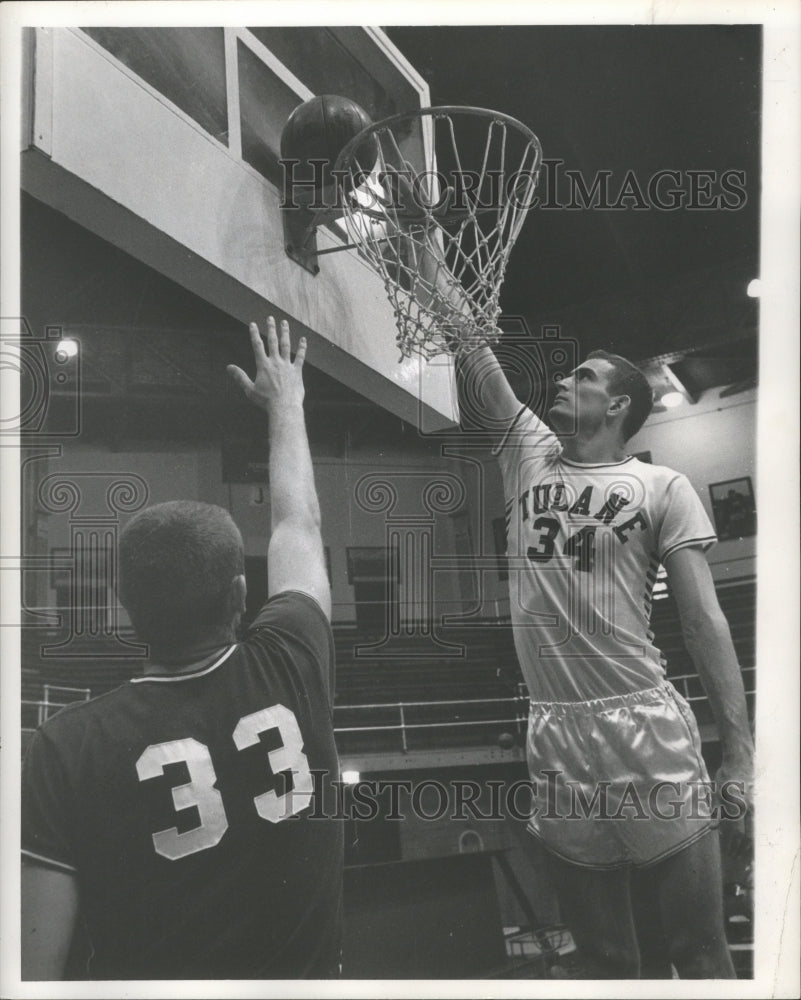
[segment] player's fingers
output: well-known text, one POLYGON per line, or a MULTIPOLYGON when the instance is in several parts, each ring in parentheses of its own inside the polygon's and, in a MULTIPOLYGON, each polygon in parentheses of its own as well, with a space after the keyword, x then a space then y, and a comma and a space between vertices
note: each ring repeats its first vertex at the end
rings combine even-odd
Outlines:
POLYGON ((278 340, 276 330, 276 324, 273 316, 267 316, 266 330, 267 350, 269 357, 275 357, 278 353, 278 340))
POLYGON ((305 337, 300 337, 295 359, 295 366, 299 368, 302 367, 305 359, 307 346, 307 341, 305 337))
POLYGON ((290 340, 289 325, 286 320, 282 320, 280 324, 279 349, 281 357, 286 360, 290 360, 290 340))
POLYGON ((263 342, 261 338, 257 324, 251 321, 248 328, 252 347, 257 366, 266 360, 266 356, 263 342))
POLYGON ((228 374, 248 397, 254 387, 254 384, 244 371, 237 366, 233 365, 228 365, 226 370, 228 374))

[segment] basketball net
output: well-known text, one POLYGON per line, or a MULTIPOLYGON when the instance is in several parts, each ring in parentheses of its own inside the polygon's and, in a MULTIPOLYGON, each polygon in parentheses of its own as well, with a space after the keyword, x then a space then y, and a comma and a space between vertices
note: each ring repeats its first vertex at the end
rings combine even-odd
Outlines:
POLYGON ((464 107, 435 107, 395 116, 367 127, 344 147, 333 170, 340 186, 343 226, 362 256, 380 275, 395 318, 401 358, 417 353, 427 359, 441 354, 462 355, 498 340, 499 296, 509 256, 533 202, 542 158, 540 142, 530 129, 509 116, 483 109, 464 107), (414 122, 428 117, 438 169, 422 175, 415 173, 400 149, 414 122), (367 142, 374 153, 373 135, 378 143, 378 158, 369 174, 364 165, 367 142))

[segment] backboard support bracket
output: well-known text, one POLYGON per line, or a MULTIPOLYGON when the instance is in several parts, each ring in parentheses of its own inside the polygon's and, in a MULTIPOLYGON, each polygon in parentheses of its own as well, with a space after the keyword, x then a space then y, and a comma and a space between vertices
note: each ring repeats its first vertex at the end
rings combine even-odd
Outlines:
POLYGON ((316 230, 312 213, 296 206, 292 208, 281 208, 285 251, 289 257, 313 275, 319 274, 320 268, 317 261, 318 253, 316 230))
POLYGON ((291 209, 281 208, 285 252, 289 257, 316 277, 320 270, 318 260, 320 256, 341 252, 347 250, 360 250, 360 243, 342 243, 321 249, 317 243, 317 227, 321 222, 320 213, 297 207, 291 209))

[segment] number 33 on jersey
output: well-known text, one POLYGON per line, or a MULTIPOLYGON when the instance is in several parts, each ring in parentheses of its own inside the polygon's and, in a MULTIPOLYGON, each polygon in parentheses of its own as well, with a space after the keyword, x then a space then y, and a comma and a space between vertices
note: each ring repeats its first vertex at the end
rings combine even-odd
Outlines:
MULTIPOLYGON (((149 745, 136 761, 136 769, 139 781, 146 782, 163 776, 166 765, 184 763, 188 772, 189 782, 172 787, 172 802, 177 813, 194 808, 200 823, 183 833, 176 826, 152 832, 155 852, 172 861, 213 847, 221 841, 229 826, 211 753, 208 747, 192 737, 149 745)), ((267 766, 273 775, 291 773, 292 789, 279 795, 272 789, 252 797, 252 806, 260 818, 271 823, 278 823, 301 812, 310 805, 313 792, 313 779, 303 747, 303 739, 294 713, 283 705, 277 704, 240 718, 231 735, 234 746, 240 751, 258 744, 260 735, 272 729, 278 730, 281 746, 265 752, 267 766)))

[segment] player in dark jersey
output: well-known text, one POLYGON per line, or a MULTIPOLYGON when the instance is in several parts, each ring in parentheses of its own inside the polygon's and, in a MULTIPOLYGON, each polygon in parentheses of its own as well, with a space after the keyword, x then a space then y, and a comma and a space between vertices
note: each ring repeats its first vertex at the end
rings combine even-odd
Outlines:
POLYGON ((63 710, 38 730, 24 762, 22 822, 23 979, 62 978, 75 928, 83 920, 93 950, 86 976, 97 979, 324 978, 339 973, 343 856, 343 824, 334 818, 338 761, 332 726, 333 661, 329 588, 320 533, 320 517, 303 414, 303 339, 292 363, 288 327, 267 319, 267 352, 255 324, 249 327, 257 368, 255 382, 231 365, 230 374, 269 418, 272 533, 268 553, 268 599, 242 642, 234 634, 245 605, 242 538, 229 515, 219 507, 180 501, 148 508, 128 523, 120 542, 120 596, 139 636, 151 646, 144 675, 93 701, 63 710))

